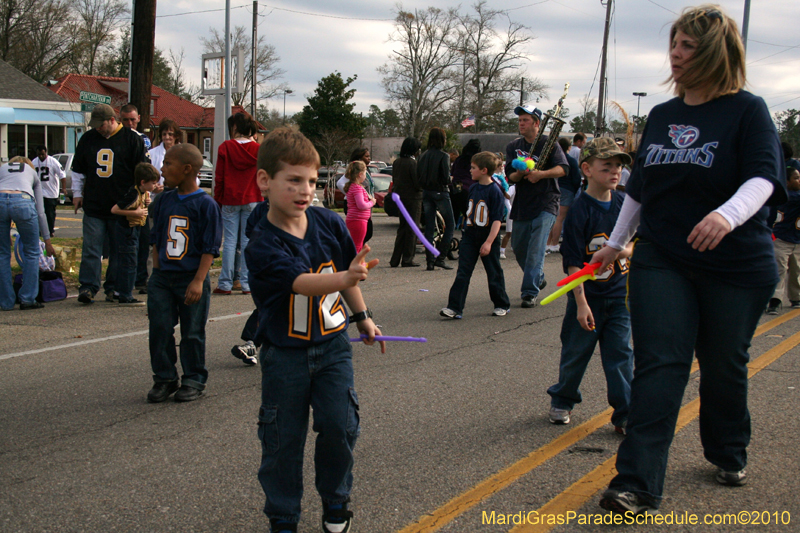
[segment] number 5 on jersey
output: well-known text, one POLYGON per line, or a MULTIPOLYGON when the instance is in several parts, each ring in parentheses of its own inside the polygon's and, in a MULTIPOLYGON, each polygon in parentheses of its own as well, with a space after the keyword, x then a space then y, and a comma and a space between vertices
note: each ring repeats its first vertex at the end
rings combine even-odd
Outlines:
POLYGON ((189 228, 189 221, 187 217, 171 216, 169 220, 168 239, 166 250, 167 257, 172 260, 181 260, 187 252, 188 246, 188 239, 187 232, 189 228))

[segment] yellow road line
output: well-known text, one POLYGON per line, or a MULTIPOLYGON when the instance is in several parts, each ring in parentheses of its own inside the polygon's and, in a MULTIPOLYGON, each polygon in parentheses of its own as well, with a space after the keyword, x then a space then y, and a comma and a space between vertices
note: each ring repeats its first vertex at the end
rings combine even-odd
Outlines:
MULTIPOLYGON (((598 491, 607 486, 611 478, 616 474, 615 465, 617 455, 615 454, 599 466, 576 482, 563 492, 538 509, 539 516, 546 514, 564 515, 569 511, 575 511, 581 507, 595 495, 598 491)), ((757 373, 771 364, 800 343, 800 333, 796 333, 760 356, 749 364, 748 380, 757 373)), ((675 430, 675 434, 699 416, 700 397, 691 401, 681 408, 675 430)), ((509 533, 547 533, 556 525, 524 524, 511 529, 509 533)))
POLYGON ((57 216, 56 220, 59 221, 71 221, 80 222, 84 219, 75 218, 72 218, 57 216))
MULTIPOLYGON (((547 460, 557 455, 609 422, 613 408, 609 408, 582 424, 568 431, 520 460, 449 501, 437 509, 421 517, 414 522, 396 533, 431 533, 437 531, 461 514, 503 489, 547 460)), ((759 326, 754 334, 754 338, 800 315, 800 310, 794 310, 759 326)), ((696 360, 690 372, 696 372, 698 368, 696 360)))

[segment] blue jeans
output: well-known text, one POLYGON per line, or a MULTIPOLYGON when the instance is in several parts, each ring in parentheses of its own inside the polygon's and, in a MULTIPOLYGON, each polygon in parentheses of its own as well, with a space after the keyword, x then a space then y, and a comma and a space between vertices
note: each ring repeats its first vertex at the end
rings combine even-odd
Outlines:
POLYGON ((499 254, 500 242, 499 234, 492 244, 491 251, 487 256, 481 257, 479 252, 489 233, 485 231, 480 232, 468 229, 464 231, 459 248, 459 257, 457 274, 449 293, 448 308, 461 314, 464 308, 471 277, 478 260, 480 258, 484 266, 488 280, 489 294, 495 308, 510 309, 510 303, 505 288, 504 274, 500 262, 499 254))
POLYGON ((184 304, 186 290, 197 272, 172 272, 154 268, 148 282, 147 308, 149 319, 149 344, 154 383, 173 382, 178 379, 176 366, 177 357, 174 333, 174 327, 180 322, 181 339, 180 344, 180 360, 183 373, 181 379, 182 385, 204 390, 208 374, 205 364, 205 348, 206 336, 205 331, 210 303, 210 280, 207 274, 203 284, 203 293, 201 299, 193 305, 184 304))
POLYGON ((84 214, 83 221, 83 236, 82 255, 79 273, 80 292, 88 288, 94 296, 100 289, 102 266, 103 247, 106 236, 109 240, 109 259, 103 291, 107 294, 116 290, 117 251, 115 226, 117 223, 115 219, 101 219, 84 214))
POLYGON ((627 309, 625 298, 602 298, 587 296, 587 300, 594 319, 596 329, 593 333, 583 329, 577 319, 577 302, 571 291, 568 295, 566 312, 562 323, 561 336, 562 347, 558 383, 548 388, 547 393, 552 397, 550 406, 561 409, 572 410, 575 405, 583 400, 579 387, 588 364, 599 341, 601 357, 607 385, 607 400, 614 409, 611 420, 615 426, 622 426, 627 419, 630 405, 631 385, 633 370, 633 352, 630 345, 631 335, 630 314, 627 309))
POLYGON ((543 267, 547 241, 551 229, 557 217, 549 212, 542 212, 535 218, 531 220, 514 220, 514 226, 511 238, 511 242, 517 261, 523 272, 521 291, 521 297, 538 297, 544 277, 543 267))
POLYGON ((262 446, 262 460, 258 476, 266 497, 264 512, 271 519, 283 520, 295 523, 299 522, 303 489, 303 467, 304 449, 308 428, 309 406, 314 410, 313 430, 317 433, 315 449, 316 488, 323 502, 330 504, 342 503, 349 499, 353 481, 353 450, 360 431, 359 407, 353 379, 352 352, 349 340, 345 332, 326 342, 307 348, 281 348, 265 344, 260 353, 262 376, 262 402, 258 418, 258 437, 262 446))
POLYGON ((730 285, 715 276, 681 268, 672 263, 651 243, 640 239, 636 244, 628 279, 635 363, 627 436, 620 446, 616 463, 618 474, 610 483, 610 488, 633 492, 656 508, 662 498, 668 455, 694 355, 700 366, 700 435, 705 457, 711 463, 727 471, 739 471, 747 465, 746 449, 750 439, 750 417, 747 405, 749 347, 760 317, 774 289, 774 284, 745 288, 730 285))
POLYGON ((441 252, 439 258, 434 258, 430 252, 426 250, 426 254, 427 262, 431 263, 436 259, 440 259, 444 260, 450 249, 450 246, 454 232, 455 225, 449 192, 436 192, 424 190, 423 193, 423 210, 425 229, 424 235, 427 241, 432 243, 435 226, 436 213, 437 209, 443 217, 445 226, 443 237, 437 249, 441 252))
POLYGON ((23 259, 23 283, 18 295, 21 303, 32 304, 38 295, 39 285, 39 219, 34 199, 26 193, 0 193, 0 309, 9 310, 14 308, 16 297, 13 285, 10 259, 11 253, 10 227, 12 220, 16 225, 20 240, 23 259))
MULTIPOLYGON (((252 211, 258 204, 254 203, 234 206, 230 205, 221 206, 224 235, 222 257, 222 268, 218 282, 218 288, 224 290, 231 290, 233 284, 236 252, 238 241, 241 250, 245 249, 248 243, 248 239, 245 232, 248 217, 252 211)), ((249 291, 248 272, 246 262, 242 256, 239 279, 244 291, 249 291)))
POLYGON ((118 220, 115 226, 118 257, 116 284, 116 289, 121 299, 126 299, 130 301, 137 276, 137 268, 139 249, 139 243, 140 227, 136 226, 132 227, 128 225, 127 219, 121 222, 118 220))

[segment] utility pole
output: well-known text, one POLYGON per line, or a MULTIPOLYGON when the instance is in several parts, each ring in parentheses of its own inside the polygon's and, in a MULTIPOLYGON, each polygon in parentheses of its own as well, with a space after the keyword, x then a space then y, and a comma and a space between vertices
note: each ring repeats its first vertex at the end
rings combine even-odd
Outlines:
POLYGON ((605 82, 606 63, 607 59, 607 47, 611 14, 612 10, 613 0, 607 0, 607 6, 601 61, 599 92, 597 111, 597 118, 595 136, 599 136, 602 132, 604 122, 604 107, 606 83, 605 82))
POLYGON ((257 19, 258 1, 254 0, 253 5, 252 41, 251 60, 251 74, 252 78, 251 89, 251 115, 255 120, 256 114, 256 103, 257 63, 257 28, 258 24, 257 19))
MULTIPOLYGON (((224 64, 224 87, 225 91, 224 98, 224 115, 226 121, 231 115, 231 95, 232 71, 233 67, 231 57, 230 11, 230 0, 226 0, 225 15, 225 30, 224 51, 225 55, 224 64)), ((227 127, 225 129, 225 140, 230 139, 230 133, 227 127)), ((243 68, 243 65, 238 65, 239 70, 243 68)), ((239 89, 243 91, 243 87, 239 89)))
POLYGON ((134 7, 133 17, 135 30, 131 37, 132 63, 129 72, 129 83, 130 89, 128 98, 138 109, 140 117, 139 130, 143 132, 150 127, 150 112, 152 85, 156 14, 156 0, 137 0, 134 7))
POLYGON ((522 78, 521 81, 520 97, 520 101, 519 105, 522 106, 524 105, 523 99, 524 97, 524 78, 522 78))
POLYGON ((745 0, 744 7, 744 16, 742 28, 742 36, 744 47, 746 53, 747 45, 747 41, 749 25, 750 11, 750 0, 745 0))

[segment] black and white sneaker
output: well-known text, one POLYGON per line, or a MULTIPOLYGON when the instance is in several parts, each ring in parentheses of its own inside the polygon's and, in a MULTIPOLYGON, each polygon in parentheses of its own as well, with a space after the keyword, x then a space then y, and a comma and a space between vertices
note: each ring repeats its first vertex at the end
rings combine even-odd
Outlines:
POLYGON ((323 501, 322 529, 324 533, 349 533, 352 521, 353 512, 348 509, 348 502, 337 504, 327 504, 323 501))
POLYGON ((522 299, 521 307, 524 308, 531 308, 535 307, 537 302, 538 296, 524 296, 522 299))
POLYGON ((642 500, 634 492, 620 491, 612 489, 607 489, 604 493, 599 503, 600 507, 614 513, 623 514, 630 512, 635 515, 644 514, 659 514, 658 510, 642 500))
POLYGON ((746 484, 747 480, 747 474, 745 470, 737 471, 726 471, 722 469, 719 469, 715 477, 716 481, 722 485, 733 486, 742 486, 746 484))
POLYGON ((440 316, 455 319, 461 319, 462 315, 453 310, 449 308, 444 308, 440 310, 440 316))
POLYGON ((241 360, 247 365, 252 366, 258 364, 257 353, 257 349, 252 341, 247 341, 245 344, 232 347, 231 351, 232 355, 241 360))
POLYGON ((781 300, 776 298, 772 298, 769 302, 768 306, 765 313, 768 315, 777 315, 781 306, 781 300))

